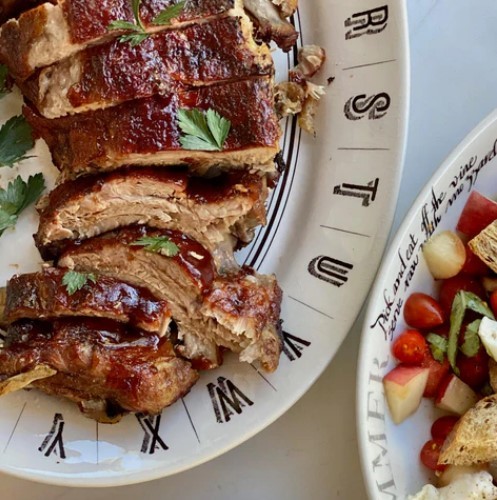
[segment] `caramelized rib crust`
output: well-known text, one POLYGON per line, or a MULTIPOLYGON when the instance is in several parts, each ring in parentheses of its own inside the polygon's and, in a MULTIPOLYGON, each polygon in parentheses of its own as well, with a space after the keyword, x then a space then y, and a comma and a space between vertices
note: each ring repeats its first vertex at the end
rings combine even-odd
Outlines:
POLYGON ((273 62, 268 48, 264 45, 259 46, 253 41, 251 24, 241 17, 227 17, 177 30, 161 32, 151 36, 136 46, 116 40, 104 45, 91 47, 47 68, 41 70, 27 80, 18 84, 25 95, 44 117, 51 118, 108 107, 130 100, 170 92, 178 85, 201 86, 273 74, 273 62))
POLYGON ((156 296, 168 301, 181 338, 184 343, 182 351, 189 359, 205 358, 210 360, 212 368, 216 365, 217 353, 216 346, 224 347, 240 354, 240 359, 246 361, 260 360, 264 368, 269 371, 275 370, 278 364, 281 347, 279 320, 281 293, 274 276, 260 276, 245 268, 227 276, 219 276, 210 255, 201 245, 182 234, 173 231, 152 229, 142 226, 135 226, 122 229, 72 245, 63 253, 58 263, 62 267, 73 268, 86 272, 94 272, 120 278, 137 285, 146 287, 156 296), (149 251, 131 244, 144 235, 149 236, 166 236, 179 247, 179 253, 172 258, 149 251))
POLYGON ((46 268, 40 272, 15 276, 8 281, 4 320, 11 323, 21 319, 53 319, 71 316, 106 318, 129 324, 145 331, 163 335, 167 330, 171 315, 167 302, 156 298, 147 289, 131 285, 106 276, 97 276, 95 284, 90 280, 79 290, 70 295, 63 281, 66 270, 46 268))
MULTIPOLYGON (((26 79, 38 68, 48 66, 82 50, 88 46, 105 42, 123 33, 122 31, 107 29, 111 22, 118 20, 126 20, 134 23, 134 18, 129 0, 59 0, 56 5, 45 3, 36 8, 26 11, 17 19, 10 20, 1 27, 0 34, 0 61, 8 65, 11 74, 20 80, 26 79)), ((239 4, 236 11, 230 12, 239 0, 189 0, 187 6, 176 20, 166 26, 156 26, 152 22, 156 15, 166 8, 176 3, 176 0, 142 0, 140 7, 140 16, 148 32, 158 31, 186 26, 192 23, 202 22, 216 16, 234 15, 241 10, 239 4)))
POLYGON ((188 176, 184 170, 177 170, 141 168, 130 168, 96 176, 88 176, 64 183, 55 188, 50 194, 39 202, 40 224, 34 239, 44 259, 50 260, 58 256, 61 248, 67 246, 68 240, 89 238, 131 224, 146 224, 152 227, 178 230, 198 241, 215 256, 218 263, 230 255, 218 254, 220 249, 229 253, 234 241, 244 243, 250 242, 255 226, 265 223, 265 203, 267 191, 265 178, 255 174, 241 173, 223 174, 213 178, 200 178, 188 176))
POLYGON ((9 326, 4 347, 0 352, 0 378, 5 379, 30 370, 39 365, 47 365, 58 372, 55 376, 34 382, 33 386, 52 394, 60 395, 78 402, 108 402, 127 411, 149 413, 157 413, 187 393, 199 377, 189 363, 176 357, 173 347, 169 341, 154 335, 145 335, 127 326, 109 320, 73 318, 48 323, 36 321, 22 321, 9 326))
POLYGON ((280 129, 274 110, 273 79, 266 77, 188 90, 181 89, 171 94, 127 102, 114 107, 73 116, 49 120, 41 116, 31 107, 25 106, 24 113, 35 132, 47 142, 55 165, 61 170, 64 179, 74 178, 84 174, 113 170, 123 165, 187 165, 193 170, 203 173, 213 166, 229 169, 249 167, 255 170, 275 172, 273 159, 279 150, 280 129), (213 109, 231 122, 231 128, 222 151, 200 151, 182 149, 180 141, 181 132, 178 122, 178 109, 213 109))

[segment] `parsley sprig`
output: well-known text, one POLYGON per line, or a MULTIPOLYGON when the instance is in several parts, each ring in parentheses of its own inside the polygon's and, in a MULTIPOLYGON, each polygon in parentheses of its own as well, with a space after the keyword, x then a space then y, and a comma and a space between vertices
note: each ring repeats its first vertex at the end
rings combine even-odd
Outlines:
POLYGON ((24 117, 21 115, 10 118, 0 129, 0 167, 3 166, 13 167, 14 164, 23 160, 30 158, 30 156, 26 156, 27 151, 34 147, 34 141, 31 127, 24 117))
POLYGON ((158 236, 156 237, 143 237, 139 239, 132 243, 133 246, 143 246, 145 250, 151 252, 160 254, 168 257, 172 257, 176 256, 179 252, 179 247, 166 236, 158 236))
POLYGON ((5 65, 1 64, 0 65, 0 99, 4 97, 6 95, 11 92, 11 85, 9 81, 8 74, 8 69, 5 65))
POLYGON ((15 226, 19 214, 28 206, 37 200, 45 188, 45 181, 43 175, 40 173, 29 177, 27 183, 19 176, 9 183, 6 189, 0 189, 0 237, 7 228, 15 226))
POLYGON ((72 295, 83 288, 90 280, 93 284, 97 282, 97 276, 93 273, 84 273, 71 270, 65 273, 62 280, 63 285, 65 286, 68 294, 72 295))
POLYGON ((195 108, 190 110, 184 109, 179 109, 178 114, 178 124, 184 135, 179 139, 183 149, 215 151, 221 151, 231 128, 231 122, 212 109, 204 111, 195 108))
MULTIPOLYGON (((141 0, 131 0, 131 5, 134 18, 134 23, 126 20, 118 20, 111 22, 108 26, 108 30, 120 30, 130 31, 131 33, 119 36, 118 40, 122 42, 130 42, 131 46, 137 46, 151 34, 147 32, 139 13, 141 0)), ((170 25, 172 20, 180 15, 184 8, 186 1, 182 1, 170 6, 159 13, 152 22, 152 24, 165 26, 170 25)))

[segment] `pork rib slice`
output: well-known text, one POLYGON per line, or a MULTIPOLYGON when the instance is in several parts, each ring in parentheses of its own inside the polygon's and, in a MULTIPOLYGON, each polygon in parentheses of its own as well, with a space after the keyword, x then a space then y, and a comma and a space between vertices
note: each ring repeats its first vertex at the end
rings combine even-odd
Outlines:
MULTIPOLYGON (((55 5, 47 2, 22 14, 18 19, 13 19, 4 24, 0 31, 0 60, 8 66, 12 75, 21 80, 26 78, 38 68, 48 66, 84 49, 88 46, 104 42, 124 33, 120 31, 107 29, 110 23, 117 20, 134 21, 131 0, 59 0, 55 5)), ((140 7, 140 16, 148 32, 177 28, 208 20, 218 16, 238 15, 243 11, 242 0, 189 0, 183 12, 167 26, 158 26, 153 24, 153 19, 163 10, 177 3, 177 0, 142 0, 140 7)))
POLYGON ((149 98, 134 100, 106 109, 49 120, 38 114, 33 108, 25 106, 24 113, 36 133, 46 141, 51 152, 53 161, 62 174, 64 180, 87 174, 113 170, 123 165, 159 166, 188 165, 191 170, 203 174, 214 166, 225 170, 240 169, 249 169, 262 172, 275 172, 274 157, 279 151, 280 128, 274 109, 273 80, 270 76, 192 89, 178 89, 174 92, 164 96, 157 95, 149 98), (212 109, 231 122, 231 128, 221 151, 186 150, 181 147, 180 138, 182 134, 178 122, 178 110, 192 108, 204 110, 212 109))
POLYGON ((57 257, 61 248, 67 246, 68 240, 89 238, 130 224, 144 224, 154 227, 178 230, 198 241, 211 252, 220 267, 227 263, 235 243, 249 243, 257 225, 265 223, 265 202, 267 195, 266 179, 256 174, 236 173, 222 174, 213 178, 190 177, 183 171, 174 171, 167 169, 131 168, 97 176, 88 176, 64 183, 58 186, 38 203, 40 221, 35 241, 45 261, 57 257))
POLYGON ((198 243, 179 232, 153 229, 141 225, 122 229, 72 245, 61 255, 58 266, 86 272, 94 272, 119 278, 136 285, 146 287, 156 296, 168 301, 181 338, 184 344, 181 348, 182 353, 189 359, 206 359, 212 367, 218 365, 217 346, 224 347, 238 353, 241 360, 250 362, 258 359, 266 370, 273 371, 277 368, 281 347, 279 314, 281 301, 281 291, 274 276, 261 276, 248 269, 242 269, 236 274, 221 276, 217 274, 211 255, 198 243), (178 246, 180 252, 171 258, 148 250, 132 244, 145 236, 167 238, 178 246))
POLYGON ((24 94, 44 117, 51 118, 109 107, 125 101, 170 92, 178 85, 200 86, 243 79, 255 76, 272 75, 274 70, 271 56, 267 45, 256 45, 252 35, 253 27, 247 16, 221 18, 205 23, 192 25, 181 30, 164 31, 151 36, 135 47, 115 39, 107 44, 91 47, 40 71, 19 85, 24 94))
POLYGON ((71 318, 57 320, 52 323, 28 320, 15 323, 9 327, 4 345, 0 352, 0 379, 4 380, 43 365, 57 371, 53 376, 32 382, 31 386, 36 387, 50 394, 60 395, 85 406, 90 404, 133 412, 157 413, 187 393, 199 377, 188 362, 176 357, 172 344, 167 339, 151 334, 147 334, 123 324, 103 319, 71 318))
POLYGON ((171 315, 167 302, 154 297, 148 289, 131 285, 106 276, 96 276, 96 282, 89 281, 79 290, 70 295, 63 281, 66 270, 46 268, 40 272, 14 276, 8 281, 4 320, 11 323, 21 319, 53 319, 71 316, 108 318, 120 322, 127 323, 148 332, 156 333, 161 336, 167 331, 171 315))

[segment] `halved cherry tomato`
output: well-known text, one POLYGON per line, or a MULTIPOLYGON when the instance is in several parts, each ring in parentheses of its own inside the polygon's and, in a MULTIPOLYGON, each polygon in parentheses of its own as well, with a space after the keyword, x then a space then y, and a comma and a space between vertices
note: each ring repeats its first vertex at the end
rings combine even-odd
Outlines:
POLYGON ((428 398, 432 398, 436 396, 438 389, 443 379, 450 370, 450 366, 449 362, 446 358, 443 363, 440 363, 434 359, 428 350, 421 364, 424 368, 429 368, 429 373, 427 383, 424 391, 423 396, 428 398))
POLYGON ((443 281, 439 293, 439 301, 442 308, 447 317, 449 317, 455 295, 461 290, 468 291, 474 293, 482 299, 485 300, 486 296, 485 290, 479 281, 473 277, 460 274, 452 278, 443 281))
POLYGON ((461 353, 457 357, 456 364, 459 370, 459 378, 473 389, 477 390, 481 388, 489 378, 488 365, 489 357, 483 346, 482 346, 474 357, 468 357, 461 353))
POLYGON ((431 470, 436 471, 442 471, 447 467, 444 465, 439 465, 438 462, 440 455, 440 453, 444 440, 440 439, 433 439, 426 442, 423 446, 420 452, 420 459, 423 464, 424 465, 431 470))
POLYGON ((392 348, 392 353, 396 359, 403 363, 411 365, 420 365, 424 358, 428 347, 425 338, 416 330, 406 330, 398 336, 393 343, 392 348))
POLYGON ((423 293, 414 293, 409 296, 404 305, 404 318, 407 324, 412 327, 422 329, 430 329, 438 326, 444 324, 444 318, 442 309, 439 303, 432 297, 423 293))
POLYGON ((432 425, 431 430, 431 434, 433 439, 439 439, 443 441, 445 440, 452 430, 457 422, 459 421, 459 417, 453 415, 449 415, 438 418, 432 425))
POLYGON ((460 273, 473 276, 484 276, 489 274, 489 269, 485 263, 477 256, 472 252, 468 245, 466 245, 466 260, 462 269, 460 273))
POLYGON ((497 290, 491 293, 489 300, 490 306, 495 316, 496 314, 497 316, 497 290))

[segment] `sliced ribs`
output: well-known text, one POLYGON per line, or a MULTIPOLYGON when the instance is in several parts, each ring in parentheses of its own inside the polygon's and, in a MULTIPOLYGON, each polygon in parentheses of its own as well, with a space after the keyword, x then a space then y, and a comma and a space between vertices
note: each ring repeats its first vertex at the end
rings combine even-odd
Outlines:
POLYGON ((40 71, 24 82, 18 82, 23 94, 32 102, 43 116, 51 118, 112 106, 128 100, 172 92, 178 84, 194 86, 201 86, 253 77, 273 74, 273 63, 268 47, 254 43, 252 35, 252 26, 247 17, 227 17, 177 30, 167 31, 155 34, 136 46, 116 40, 106 44, 89 48, 40 71))
POLYGON ((198 241, 211 252, 220 268, 230 264, 233 248, 236 243, 247 243, 252 239, 255 226, 265 223, 265 203, 267 190, 265 178, 255 174, 241 173, 222 174, 213 178, 190 177, 183 171, 172 171, 167 169, 131 168, 97 176, 87 176, 61 184, 38 203, 40 221, 35 241, 45 261, 58 257, 61 248, 66 248, 68 240, 85 239, 131 224, 144 224, 154 227, 178 230, 198 241))
MULTIPOLYGON (((117 20, 125 20, 135 23, 130 0, 59 0, 55 5, 45 3, 22 14, 19 19, 7 21, 0 30, 0 60, 9 66, 12 75, 21 80, 26 78, 38 68, 48 66, 82 50, 90 45, 102 43, 124 33, 122 31, 108 30, 110 23, 117 20)), ((177 3, 177 0, 142 0, 140 7, 140 17, 148 32, 152 32, 186 26, 190 24, 205 21, 217 16, 236 15, 242 13, 241 0, 188 0, 185 8, 180 15, 167 26, 158 26, 153 24, 153 19, 163 10, 177 3)))
POLYGON ((279 150, 280 127, 274 110, 273 81, 270 76, 236 82, 193 89, 179 89, 171 94, 130 101, 111 108, 49 120, 38 114, 33 108, 25 106, 24 114, 36 133, 46 141, 51 152, 54 164, 61 170, 63 179, 74 178, 81 175, 115 169, 123 165, 188 165, 193 171, 204 173, 214 166, 228 170, 244 168, 265 172, 275 172, 274 158, 279 150), (203 151, 182 149, 180 141, 181 132, 178 122, 178 109, 212 109, 231 122, 231 127, 222 151, 203 151))
POLYGON ((58 263, 61 267, 102 274, 117 277, 135 285, 147 287, 154 295, 168 301, 181 338, 184 344, 180 351, 189 359, 205 358, 213 368, 218 362, 217 345, 239 353, 240 360, 250 362, 258 359, 266 370, 273 371, 277 368, 281 346, 279 318, 281 299, 281 291, 274 276, 260 276, 247 269, 242 269, 236 275, 219 276, 211 256, 199 243, 176 231, 151 229, 144 226, 133 226, 71 245, 62 255, 58 263), (179 247, 179 253, 171 257, 150 251, 135 244, 144 236, 167 238, 179 247))
POLYGON ((80 404, 83 409, 96 408, 148 413, 157 413, 187 393, 199 377, 188 362, 176 357, 172 344, 167 340, 154 335, 147 335, 126 325, 104 319, 73 318, 53 321, 53 323, 27 320, 15 323, 9 327, 3 347, 0 351, 0 382, 44 366, 58 373, 46 378, 32 382, 31 386, 36 387, 50 394, 62 396, 80 404))
POLYGON ((106 318, 129 324, 145 331, 164 335, 167 331, 171 315, 167 302, 154 297, 148 289, 131 285, 107 276, 96 276, 95 282, 90 280, 79 290, 70 295, 63 281, 66 270, 45 268, 40 272, 15 276, 9 280, 7 287, 6 302, 3 320, 9 323, 22 319, 53 319, 71 316, 106 318))

